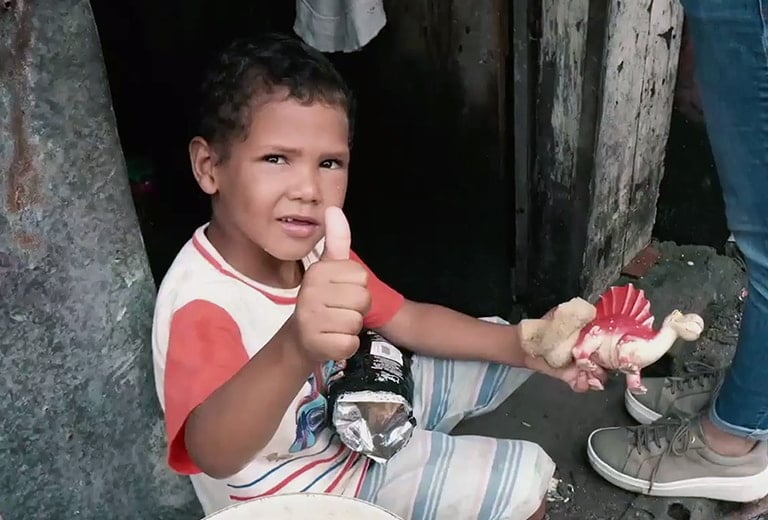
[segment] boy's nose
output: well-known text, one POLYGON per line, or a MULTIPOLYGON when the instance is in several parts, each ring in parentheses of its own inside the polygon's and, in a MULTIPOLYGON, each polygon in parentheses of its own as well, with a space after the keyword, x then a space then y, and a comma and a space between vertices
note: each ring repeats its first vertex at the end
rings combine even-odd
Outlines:
POLYGON ((320 197, 320 188, 318 176, 319 174, 317 168, 301 168, 295 177, 294 182, 291 188, 290 197, 295 200, 300 200, 307 202, 315 203, 319 201, 320 197))

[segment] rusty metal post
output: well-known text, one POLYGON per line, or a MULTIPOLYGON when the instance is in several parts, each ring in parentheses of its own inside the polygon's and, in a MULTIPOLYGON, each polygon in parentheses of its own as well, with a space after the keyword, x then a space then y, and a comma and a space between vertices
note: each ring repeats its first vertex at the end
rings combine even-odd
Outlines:
POLYGON ((187 480, 171 474, 164 462, 165 439, 152 376, 150 336, 154 289, 132 201, 114 118, 97 32, 88 0, 59 0, 52 2, 9 0, 0 3, 0 516, 6 520, 57 519, 199 518, 201 514, 187 480))

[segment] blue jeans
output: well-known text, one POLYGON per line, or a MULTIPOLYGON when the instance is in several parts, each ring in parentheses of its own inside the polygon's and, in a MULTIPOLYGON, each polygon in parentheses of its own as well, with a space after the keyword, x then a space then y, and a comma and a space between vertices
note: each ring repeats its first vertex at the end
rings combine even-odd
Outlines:
POLYGON ((768 440, 768 0, 683 0, 695 50, 696 70, 708 132, 723 190, 728 225, 747 262, 749 295, 745 306, 736 355, 710 410, 710 418, 717 427, 728 433, 751 439, 768 440))

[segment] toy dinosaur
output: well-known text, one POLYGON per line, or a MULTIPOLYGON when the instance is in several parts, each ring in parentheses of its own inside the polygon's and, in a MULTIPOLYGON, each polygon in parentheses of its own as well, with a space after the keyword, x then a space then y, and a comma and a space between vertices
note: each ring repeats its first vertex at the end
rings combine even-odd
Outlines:
POLYGON ((595 306, 578 297, 559 305, 540 319, 523 319, 519 325, 522 349, 529 355, 535 357, 542 357, 552 368, 561 368, 570 364, 574 361, 573 354, 573 348, 579 340, 583 329, 596 318, 596 310, 595 306))
MULTIPOLYGON (((662 357, 673 345, 678 338, 688 341, 695 341, 704 330, 704 322, 698 314, 684 314, 678 310, 673 311, 664 320, 659 331, 653 329, 654 318, 644 292, 630 284, 620 287, 612 287, 602 295, 596 307, 577 297, 559 306, 541 320, 523 320, 520 324, 523 349, 530 355, 543 357, 548 364, 557 369, 575 361, 578 367, 588 372, 599 366, 608 370, 618 370, 626 375, 627 387, 633 392, 642 394, 648 390, 641 383, 640 371, 662 357)), ((589 383, 599 387, 600 381, 591 377, 589 383)))

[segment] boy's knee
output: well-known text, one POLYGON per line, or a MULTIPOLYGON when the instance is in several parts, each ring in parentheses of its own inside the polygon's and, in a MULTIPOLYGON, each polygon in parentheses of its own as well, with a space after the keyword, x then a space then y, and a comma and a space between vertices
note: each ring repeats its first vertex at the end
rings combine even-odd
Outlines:
MULTIPOLYGON (((518 456, 513 457, 518 464, 514 464, 518 473, 514 476, 515 482, 513 489, 513 507, 515 511, 524 512, 531 518, 539 518, 541 506, 546 498, 550 483, 556 468, 555 463, 542 447, 534 442, 526 441, 515 441, 521 443, 520 449, 524 452, 518 456)), ((494 466, 494 471, 505 471, 500 468, 494 466)))

